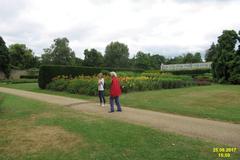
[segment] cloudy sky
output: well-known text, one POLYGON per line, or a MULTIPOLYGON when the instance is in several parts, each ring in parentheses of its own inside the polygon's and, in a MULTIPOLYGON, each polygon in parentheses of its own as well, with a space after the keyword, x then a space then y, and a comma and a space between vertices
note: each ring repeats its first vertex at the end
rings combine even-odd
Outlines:
POLYGON ((106 45, 113 41, 118 41, 127 44, 129 48, 131 57, 139 50, 156 54, 161 54, 169 57, 188 52, 192 52, 199 51, 203 53, 209 47, 211 43, 216 41, 223 29, 233 29, 237 31, 240 29, 240 0, 143 0, 0 0, 0 36, 2 36, 8 45, 15 43, 24 43, 38 55, 43 53, 43 48, 48 48, 55 38, 62 37, 67 37, 70 41, 70 46, 75 52, 77 56, 83 58, 83 50, 87 48, 95 48, 104 53, 106 45))

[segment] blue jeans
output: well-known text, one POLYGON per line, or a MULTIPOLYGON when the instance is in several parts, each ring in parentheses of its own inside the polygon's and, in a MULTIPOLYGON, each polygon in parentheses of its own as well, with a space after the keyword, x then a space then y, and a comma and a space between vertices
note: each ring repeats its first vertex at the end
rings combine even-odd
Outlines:
POLYGON ((104 103, 105 105, 105 102, 104 91, 100 91, 98 92, 99 94, 100 103, 104 103))
POLYGON ((119 96, 114 97, 110 96, 110 100, 111 112, 114 112, 114 99, 117 106, 117 111, 122 111, 121 106, 119 100, 119 96))

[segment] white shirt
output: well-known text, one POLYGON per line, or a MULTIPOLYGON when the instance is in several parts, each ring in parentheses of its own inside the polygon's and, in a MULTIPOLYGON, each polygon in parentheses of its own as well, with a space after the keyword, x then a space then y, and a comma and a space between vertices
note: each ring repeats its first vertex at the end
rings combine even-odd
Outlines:
POLYGON ((98 80, 98 91, 104 91, 104 79, 102 78, 98 80))

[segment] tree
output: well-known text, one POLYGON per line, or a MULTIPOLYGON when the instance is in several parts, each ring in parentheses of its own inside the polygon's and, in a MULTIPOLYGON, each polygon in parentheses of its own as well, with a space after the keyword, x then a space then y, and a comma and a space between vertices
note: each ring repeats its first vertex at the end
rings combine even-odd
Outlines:
MULTIPOLYGON (((230 77, 229 79, 231 83, 236 84, 240 84, 240 45, 239 43, 238 50, 237 49, 236 53, 233 60, 230 64, 231 66, 230 77)), ((240 43, 240 32, 239 30, 238 42, 240 43)))
POLYGON ((211 46, 208 50, 207 49, 205 56, 205 60, 206 62, 210 62, 213 61, 213 57, 215 56, 217 51, 216 50, 216 46, 213 42, 211 46))
POLYGON ((151 67, 151 57, 149 53, 147 54, 143 53, 145 52, 140 51, 136 54, 135 58, 135 62, 134 66, 137 68, 144 69, 150 69, 151 67))
POLYGON ((71 65, 75 64, 75 54, 69 46, 69 40, 66 38, 56 38, 58 39, 54 39, 54 43, 49 47, 51 48, 44 49, 44 53, 41 58, 42 58, 42 63, 45 64, 65 65, 71 65))
POLYGON ((4 71, 3 72, 8 79, 10 75, 10 58, 9 54, 8 49, 6 46, 5 42, 0 35, 0 71, 4 71))
POLYGON ((154 69, 160 69, 161 64, 164 63, 166 62, 164 61, 166 61, 164 56, 158 55, 152 55, 150 58, 151 63, 151 67, 154 69))
POLYGON ((115 68, 123 67, 127 67, 129 59, 128 60, 129 55, 129 51, 128 46, 122 43, 116 42, 112 42, 106 47, 105 52, 104 59, 105 57, 105 63, 107 67, 117 67, 115 68))
POLYGON ((161 64, 165 62, 165 57, 160 55, 152 55, 149 53, 145 53, 141 51, 140 51, 138 52, 137 52, 136 56, 132 57, 134 58, 130 60, 130 61, 135 68, 146 69, 160 69, 161 64))
POLYGON ((231 74, 233 76, 231 72, 233 71, 235 66, 233 61, 236 54, 235 48, 237 41, 238 37, 237 33, 233 30, 224 30, 222 35, 218 37, 218 43, 216 46, 216 56, 214 56, 212 65, 213 75, 214 79, 219 82, 228 82, 231 74))
POLYGON ((82 66, 83 64, 83 60, 80 58, 76 57, 75 60, 75 65, 78 66, 82 66))
POLYGON ((188 54, 184 55, 183 62, 184 63, 193 63, 194 55, 191 53, 186 53, 188 54))
POLYGON ((31 49, 27 48, 25 44, 13 44, 9 46, 9 50, 10 56, 11 65, 12 65, 21 69, 25 69, 37 67, 39 66, 39 58, 34 56, 34 54, 31 49))
POLYGON ((177 56, 173 58, 167 59, 166 62, 168 64, 181 64, 185 62, 183 62, 184 60, 184 56, 180 55, 181 56, 177 56))
POLYGON ((85 49, 84 52, 85 57, 83 63, 84 66, 92 66, 97 67, 102 66, 104 62, 104 58, 103 58, 102 54, 95 49, 90 49, 92 50, 85 49))
POLYGON ((192 62, 195 63, 201 63, 202 61, 201 54, 198 52, 196 52, 193 57, 193 58, 192 62))

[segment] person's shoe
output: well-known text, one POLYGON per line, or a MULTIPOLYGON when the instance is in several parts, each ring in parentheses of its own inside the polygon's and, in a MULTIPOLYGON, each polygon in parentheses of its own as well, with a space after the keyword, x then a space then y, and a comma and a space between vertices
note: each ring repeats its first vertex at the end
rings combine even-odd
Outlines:
POLYGON ((122 110, 117 110, 117 112, 122 112, 122 110))
POLYGON ((105 105, 106 104, 102 103, 101 106, 104 107, 105 105))

